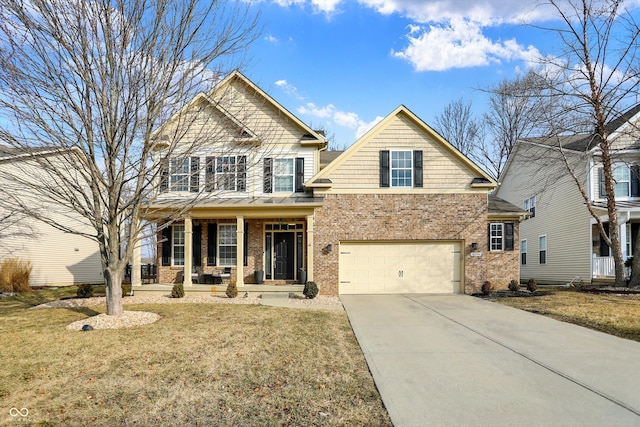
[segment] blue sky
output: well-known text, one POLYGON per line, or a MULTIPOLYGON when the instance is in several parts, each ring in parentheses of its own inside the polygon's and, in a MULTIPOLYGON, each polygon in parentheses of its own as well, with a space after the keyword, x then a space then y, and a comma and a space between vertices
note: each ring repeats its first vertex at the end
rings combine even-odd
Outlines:
POLYGON ((473 102, 474 111, 481 113, 486 107, 487 94, 481 91, 528 68, 539 55, 550 53, 554 47, 554 36, 522 24, 526 22, 537 24, 543 23, 551 15, 548 7, 520 0, 442 0, 436 1, 414 0, 264 0, 255 2, 252 7, 260 10, 263 27, 263 34, 252 46, 249 53, 250 61, 244 73, 286 108, 316 129, 324 129, 334 140, 334 147, 343 148, 350 145, 370 127, 402 103, 429 124, 433 124, 435 118, 449 102, 462 98, 473 102))

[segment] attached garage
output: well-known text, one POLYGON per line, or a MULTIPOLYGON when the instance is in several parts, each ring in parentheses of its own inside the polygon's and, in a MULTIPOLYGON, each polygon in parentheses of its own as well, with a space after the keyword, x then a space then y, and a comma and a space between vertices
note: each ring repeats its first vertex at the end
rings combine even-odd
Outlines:
POLYGON ((339 294, 426 293, 449 294, 462 292, 462 256, 461 251, 462 243, 458 241, 396 241, 392 242, 376 241, 340 242, 339 263, 339 294))

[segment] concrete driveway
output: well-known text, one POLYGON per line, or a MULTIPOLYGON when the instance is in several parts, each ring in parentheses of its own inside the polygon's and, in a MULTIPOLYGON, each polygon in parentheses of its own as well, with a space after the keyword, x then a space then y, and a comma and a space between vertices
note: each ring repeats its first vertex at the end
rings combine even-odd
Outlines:
POLYGON ((343 295, 341 299, 385 405, 395 426, 640 426, 640 343, 622 339, 464 295, 448 296, 416 295, 377 295, 367 296, 343 295))

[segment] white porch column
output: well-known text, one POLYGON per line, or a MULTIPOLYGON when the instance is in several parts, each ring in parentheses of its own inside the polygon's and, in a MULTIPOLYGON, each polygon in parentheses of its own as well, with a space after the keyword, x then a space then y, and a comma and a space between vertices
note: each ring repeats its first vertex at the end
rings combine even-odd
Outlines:
POLYGON ((620 238, 620 243, 622 252, 623 260, 626 260, 627 258, 630 254, 627 253, 627 223, 625 222, 620 224, 619 228, 620 238))
POLYGON ((244 286, 244 273, 243 269, 244 265, 244 216, 237 216, 237 255, 236 253, 237 261, 236 267, 237 269, 237 273, 236 286, 240 287, 244 286))
POLYGON ((139 286, 142 284, 141 277, 141 247, 142 243, 138 232, 135 236, 130 237, 130 242, 133 242, 133 250, 131 264, 131 286, 139 286))
POLYGON ((191 271, 192 273, 192 256, 193 252, 192 243, 192 218, 188 215, 184 217, 184 240, 185 238, 184 247, 184 261, 183 284, 185 286, 191 286, 192 284, 191 271))
POLYGON ((309 214, 306 218, 307 238, 307 281, 314 281, 314 216, 309 214))

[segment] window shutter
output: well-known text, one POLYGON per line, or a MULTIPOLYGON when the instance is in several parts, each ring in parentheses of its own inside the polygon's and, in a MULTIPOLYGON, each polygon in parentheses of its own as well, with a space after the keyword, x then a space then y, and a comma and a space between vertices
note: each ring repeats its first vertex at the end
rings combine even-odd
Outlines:
POLYGON ((162 257, 161 266, 171 266, 171 257, 172 235, 172 230, 170 226, 162 230, 162 247, 161 254, 162 252, 162 257))
POLYGON ((199 192, 199 174, 200 170, 199 161, 199 157, 191 157, 190 162, 190 191, 195 193, 199 192))
POLYGON ((598 171, 599 191, 599 197, 602 198, 606 198, 606 194, 605 181, 604 172, 603 168, 599 168, 598 171))
POLYGON ((202 266, 202 250, 201 246, 202 236, 202 226, 199 224, 193 226, 192 233, 193 262, 193 266, 199 267, 202 266))
POLYGON ((246 156, 238 156, 237 163, 237 191, 242 192, 246 192, 246 178, 247 174, 246 167, 246 156))
POLYGON ((273 169, 273 158, 264 158, 264 173, 263 177, 264 181, 264 190, 263 188, 264 193, 272 193, 273 169))
POLYGON ((168 162, 169 162, 167 158, 165 158, 161 160, 160 167, 160 192, 167 192, 169 188, 169 167, 168 162))
POLYGON ((209 223, 207 227, 208 227, 208 236, 207 249, 207 266, 215 266, 216 264, 217 237, 217 223, 209 223))
POLYGON ((205 160, 205 191, 209 192, 213 192, 215 189, 215 157, 207 156, 205 160))
POLYGON ((491 224, 490 222, 487 226, 487 247, 490 252, 491 250, 491 224))
MULTIPOLYGON (((602 235, 600 235, 600 255, 601 257, 605 257, 610 256, 610 249, 606 242, 605 241, 602 235)), ((604 230, 607 235, 609 235, 609 223, 604 223, 603 226, 604 230)))
POLYGON ((299 193, 304 191, 304 158, 295 158, 295 192, 299 193))
POLYGON ((631 175, 630 173, 631 184, 631 197, 640 197, 640 168, 637 164, 630 167, 631 175))
POLYGON ((243 264, 244 266, 248 266, 248 241, 249 243, 248 236, 248 226, 249 228, 248 222, 244 222, 244 233, 243 235, 244 239, 243 250, 244 248, 243 255, 243 264))
POLYGON ((413 153, 413 165, 414 183, 414 187, 419 188, 423 187, 423 152, 420 150, 414 150, 413 153))
POLYGON ((514 249, 514 224, 512 223, 505 223, 504 226, 504 236, 505 246, 504 250, 509 251, 513 251, 514 249))
POLYGON ((380 150, 380 187, 385 188, 390 186, 390 175, 389 154, 389 150, 380 150))

